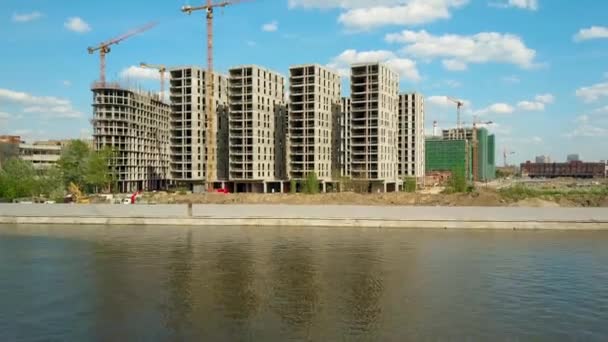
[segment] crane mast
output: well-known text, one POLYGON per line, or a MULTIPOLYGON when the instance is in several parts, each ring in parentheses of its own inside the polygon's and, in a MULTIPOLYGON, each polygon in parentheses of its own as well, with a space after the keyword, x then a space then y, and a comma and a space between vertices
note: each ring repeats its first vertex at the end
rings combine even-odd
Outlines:
POLYGON ((160 87, 161 99, 163 99, 164 101, 165 95, 165 91, 166 75, 167 67, 164 65, 158 65, 150 64, 143 62, 141 62, 139 67, 158 70, 160 75, 160 87))
POLYGON ((205 141, 206 157, 206 184, 209 190, 213 191, 213 184, 217 179, 217 133, 216 112, 214 96, 213 57, 213 16, 215 8, 222 8, 242 2, 238 0, 224 1, 215 3, 211 0, 207 0, 206 5, 196 6, 183 6, 181 11, 187 14, 192 14, 192 12, 203 10, 206 12, 207 41, 207 70, 205 80, 206 87, 205 94, 206 120, 206 137, 205 141))
POLYGON ((99 50, 100 62, 100 75, 99 80, 102 84, 106 84, 106 55, 111 52, 111 46, 116 45, 125 40, 131 37, 139 34, 149 30, 154 27, 159 23, 156 22, 152 22, 140 27, 132 30, 122 35, 110 40, 103 42, 98 45, 94 47, 88 47, 87 50, 89 54, 93 54, 99 50))

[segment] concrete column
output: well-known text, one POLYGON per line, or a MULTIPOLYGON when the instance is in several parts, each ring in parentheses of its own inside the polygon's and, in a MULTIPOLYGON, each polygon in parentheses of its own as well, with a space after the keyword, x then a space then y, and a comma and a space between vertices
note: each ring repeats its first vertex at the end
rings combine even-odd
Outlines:
POLYGON ((280 183, 280 193, 284 193, 284 183, 282 180, 280 183))
POLYGON ((322 192, 325 193, 326 193, 327 189, 327 185, 325 181, 323 181, 322 184, 322 192))
POLYGON ((268 192, 267 189, 268 191, 267 187, 268 183, 267 182, 263 182, 263 193, 267 193, 268 192))
POLYGON ((383 191, 384 189, 384 193, 387 193, 387 184, 385 181, 383 184, 383 189, 384 187, 383 191))

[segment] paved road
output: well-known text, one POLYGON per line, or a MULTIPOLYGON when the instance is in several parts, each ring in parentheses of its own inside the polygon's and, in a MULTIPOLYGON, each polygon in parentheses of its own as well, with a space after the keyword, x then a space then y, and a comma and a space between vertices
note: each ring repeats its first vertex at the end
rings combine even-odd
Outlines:
MULTIPOLYGON (((526 221, 569 222, 608 222, 608 209, 604 208, 512 208, 502 207, 498 208, 476 207, 408 207, 344 206, 332 205, 320 206, 264 205, 193 205, 193 217, 218 219, 227 218, 245 219, 250 218, 305 219, 353 219, 427 221, 471 221, 494 222, 526 221)), ((188 218, 188 209, 186 205, 84 205, 0 204, 0 217, 85 217, 132 218, 188 218)))

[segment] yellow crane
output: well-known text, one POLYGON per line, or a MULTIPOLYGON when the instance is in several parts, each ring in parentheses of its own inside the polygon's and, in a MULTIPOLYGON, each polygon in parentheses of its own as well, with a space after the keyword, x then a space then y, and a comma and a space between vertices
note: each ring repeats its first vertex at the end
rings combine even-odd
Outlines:
POLYGON ((160 74, 160 85, 161 99, 165 99, 165 89, 166 75, 167 67, 164 65, 158 65, 150 64, 143 62, 141 62, 139 67, 158 70, 160 74))
POLYGON ((217 180, 217 134, 216 113, 214 97, 213 74, 213 16, 215 8, 222 8, 245 1, 246 0, 231 0, 214 3, 212 0, 207 0, 206 5, 196 6, 185 5, 181 9, 182 12, 190 15, 193 11, 206 11, 207 41, 207 70, 205 83, 206 85, 205 97, 206 117, 206 137, 205 141, 206 149, 206 182, 209 190, 213 192, 213 185, 217 180))

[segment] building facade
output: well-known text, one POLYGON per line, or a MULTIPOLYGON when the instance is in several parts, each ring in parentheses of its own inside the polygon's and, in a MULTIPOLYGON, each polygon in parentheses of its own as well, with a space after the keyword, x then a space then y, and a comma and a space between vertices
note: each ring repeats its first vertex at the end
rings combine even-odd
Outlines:
POLYGON ((339 150, 340 156, 339 164, 340 162, 340 177, 352 177, 351 170, 352 157, 351 150, 351 126, 352 122, 351 101, 350 97, 341 97, 340 124, 340 145, 339 150))
MULTIPOLYGON (((230 69, 228 82, 229 96, 229 170, 230 181, 234 183, 236 192, 261 192, 270 191, 268 184, 277 182, 277 177, 275 169, 275 134, 277 109, 284 106, 284 77, 278 73, 255 65, 247 65, 230 69)), ((278 111, 285 115, 287 111, 278 111)))
POLYGON ((368 186, 368 191, 397 191, 399 186, 398 181, 398 148, 397 144, 398 130, 399 75, 382 63, 368 63, 366 64, 356 64, 351 67, 351 108, 352 116, 351 121, 352 177, 354 181, 368 186))
POLYGON ((304 180, 308 174, 314 173, 321 182, 330 182, 333 176, 332 163, 332 146, 334 117, 337 113, 337 109, 340 103, 341 89, 340 77, 337 73, 319 65, 298 65, 290 68, 290 92, 289 99, 290 103, 289 124, 290 148, 290 178, 296 180, 304 180))
MULTIPOLYGON (((202 192, 206 185, 206 156, 207 112, 205 100, 206 89, 206 71, 198 67, 187 66, 170 69, 170 89, 171 111, 170 123, 171 133, 171 177, 176 186, 187 188, 196 192, 202 192)), ((214 89, 213 93, 216 105, 217 143, 217 172, 218 180, 227 180, 227 147, 221 144, 227 144, 227 77, 214 73, 214 89), (225 156, 223 160, 220 156, 225 156)))
POLYGON ((416 177, 418 184, 423 184, 425 175, 425 137, 424 122, 425 116, 424 99, 422 95, 418 93, 410 93, 408 94, 401 94, 399 98, 399 121, 398 144, 399 161, 398 170, 399 178, 416 177))
POLYGON ((131 192, 143 190, 157 190, 167 188, 170 177, 169 132, 170 108, 168 104, 163 103, 158 95, 127 89, 117 84, 103 83, 93 85, 93 126, 94 146, 97 151, 108 147, 114 151, 114 155, 111 161, 111 168, 116 177, 118 188, 121 192, 131 192))
POLYGON ((19 158, 25 161, 31 162, 36 169, 47 169, 55 166, 61 157, 62 150, 62 146, 60 143, 40 142, 36 142, 32 144, 21 143, 19 146, 19 158))

